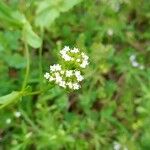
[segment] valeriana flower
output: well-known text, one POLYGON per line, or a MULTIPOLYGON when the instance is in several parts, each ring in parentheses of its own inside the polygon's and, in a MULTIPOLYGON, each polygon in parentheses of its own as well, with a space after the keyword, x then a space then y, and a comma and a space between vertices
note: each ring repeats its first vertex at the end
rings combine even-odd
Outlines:
POLYGON ((77 79, 79 82, 83 80, 84 78, 81 74, 81 72, 79 71, 75 71, 75 75, 77 79))
POLYGON ((133 67, 138 68, 142 70, 144 69, 144 65, 143 65, 138 62, 135 54, 132 54, 129 58, 130 61, 133 67))
POLYGON ((68 46, 66 46, 60 51, 60 55, 62 59, 66 62, 71 64, 72 65, 76 65, 77 68, 79 66, 81 68, 86 68, 86 67, 89 63, 89 59, 88 61, 89 57, 83 52, 82 52, 77 48, 70 49, 68 46))
POLYGON ((80 87, 81 86, 77 83, 73 83, 73 88, 74 90, 78 90, 80 87))
POLYGON ((110 36, 113 36, 114 32, 111 28, 107 30, 107 34, 110 36))
POLYGON ((50 75, 47 71, 44 75, 45 78, 48 79, 50 78, 50 75))
POLYGON ((51 65, 50 68, 50 72, 46 72, 44 76, 49 82, 56 84, 63 88, 73 90, 77 90, 81 87, 80 82, 84 80, 84 78, 81 72, 82 72, 82 68, 86 68, 86 67, 89 63, 89 58, 86 54, 82 52, 77 48, 70 49, 68 46, 65 46, 60 52, 60 54, 62 61, 63 64, 62 65, 58 64, 51 65))
POLYGON ((21 112, 18 111, 14 113, 15 117, 18 118, 21 116, 21 112))
POLYGON ((50 66, 50 71, 54 72, 55 71, 60 71, 61 69, 61 65, 57 64, 53 64, 55 65, 50 66))
POLYGON ((66 77, 71 77, 73 74, 73 70, 67 70, 66 73, 66 77))

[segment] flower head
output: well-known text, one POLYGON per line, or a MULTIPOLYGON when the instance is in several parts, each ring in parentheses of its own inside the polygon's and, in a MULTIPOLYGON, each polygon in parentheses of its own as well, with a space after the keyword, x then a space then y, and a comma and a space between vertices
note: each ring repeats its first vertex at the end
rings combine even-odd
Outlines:
POLYGON ((89 57, 83 52, 82 52, 77 48, 70 49, 68 46, 64 46, 66 47, 64 48, 60 51, 60 55, 62 59, 66 62, 72 64, 69 66, 74 67, 74 66, 77 67, 82 68, 86 68, 86 67, 89 63, 89 57))
POLYGON ((82 52, 77 48, 70 49, 68 46, 66 46, 60 51, 60 55, 63 63, 62 65, 58 64, 51 65, 50 68, 50 73, 46 72, 44 76, 49 82, 56 84, 63 88, 73 90, 77 90, 81 87, 80 82, 84 80, 84 78, 81 72, 83 68, 87 68, 86 67, 89 63, 89 58, 86 54, 82 52))

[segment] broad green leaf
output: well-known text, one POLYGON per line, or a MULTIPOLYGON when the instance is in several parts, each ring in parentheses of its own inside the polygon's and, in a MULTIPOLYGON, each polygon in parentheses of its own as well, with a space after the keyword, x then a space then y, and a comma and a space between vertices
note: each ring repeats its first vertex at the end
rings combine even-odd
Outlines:
POLYGON ((16 26, 20 28, 21 28, 23 24, 24 24, 26 20, 24 15, 18 11, 16 10, 14 10, 12 9, 3 2, 0 2, 0 19, 1 19, 3 24, 14 26, 16 26))
POLYGON ((65 12, 69 10, 82 1, 83 0, 63 0, 63 2, 61 6, 60 4, 60 8, 59 8, 61 12, 65 12))
POLYGON ((4 59, 10 67, 13 67, 17 69, 24 68, 26 65, 26 59, 21 55, 17 53, 16 53, 12 55, 7 55, 4 59))
POLYGON ((31 47, 35 48, 39 48, 41 46, 42 42, 41 38, 33 31, 31 26, 27 21, 25 25, 24 24, 23 33, 24 37, 27 42, 31 47))
POLYGON ((22 96, 21 92, 15 91, 13 91, 13 92, 7 95, 0 97, 0 109, 5 107, 16 102, 17 101, 22 98, 22 96))
POLYGON ((57 0, 53 1, 45 0, 38 3, 36 14, 35 24, 38 26, 43 27, 49 27, 55 20, 57 18, 60 16, 60 13, 68 11, 70 9, 80 2, 82 1, 80 0, 57 0))
POLYGON ((36 25, 43 27, 47 27, 51 25, 55 20, 58 16, 59 18, 59 14, 60 15, 58 11, 54 9, 49 9, 51 10, 46 10, 40 13, 39 12, 38 18, 37 16, 35 21, 36 25))
POLYGON ((27 42, 31 47, 35 48, 39 48, 41 45, 41 40, 38 36, 32 29, 31 25, 29 23, 26 19, 24 15, 18 11, 17 10, 13 10, 4 3, 2 2, 0 2, 0 19, 3 20, 4 25, 7 24, 5 25, 18 26, 21 30, 23 27, 23 31, 24 37, 27 42))
POLYGON ((13 50, 17 51, 20 47, 20 42, 19 40, 21 36, 21 34, 19 30, 13 31, 5 30, 7 31, 0 32, 0 51, 6 51, 10 50, 9 51, 13 50))

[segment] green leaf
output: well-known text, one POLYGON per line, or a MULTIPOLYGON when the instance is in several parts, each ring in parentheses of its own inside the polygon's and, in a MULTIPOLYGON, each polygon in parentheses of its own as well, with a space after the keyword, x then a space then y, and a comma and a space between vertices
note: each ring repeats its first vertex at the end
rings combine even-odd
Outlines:
POLYGON ((7 95, 0 97, 0 109, 5 107, 11 104, 16 102, 17 101, 22 98, 22 96, 21 92, 15 91, 13 91, 13 92, 7 95))
POLYGON ((74 6, 80 2, 82 1, 80 0, 58 0, 52 1, 46 0, 41 2, 40 2, 37 7, 36 16, 35 24, 38 26, 42 27, 46 27, 48 28, 56 19, 57 18, 60 16, 60 13, 65 12, 69 10, 74 6))
POLYGON ((1 33, 3 34, 0 34, 0 42, 3 46, 5 49, 6 50, 13 50, 18 51, 18 50, 20 47, 20 40, 19 40, 21 37, 21 32, 18 30, 14 30, 16 31, 6 31, 1 33))
POLYGON ((59 108, 59 109, 63 110, 67 109, 69 105, 68 100, 68 99, 67 95, 63 94, 65 95, 62 95, 57 99, 56 104, 59 108))
POLYGON ((14 26, 16 26, 20 28, 21 28, 24 23, 25 23, 26 19, 24 15, 18 11, 17 10, 13 10, 11 7, 7 6, 4 2, 0 2, 0 19, 1 19, 3 24, 14 26))
MULTIPOLYGON (((26 19, 24 15, 18 11, 17 10, 13 10, 8 6, 4 3, 2 2, 0 2, 0 19, 4 21, 2 22, 5 26, 6 23, 6 25, 15 26, 19 27, 19 29, 22 29, 23 26, 23 31, 24 37, 29 45, 34 48, 38 48, 40 47, 42 42, 41 43, 41 39, 38 36, 32 29, 31 25, 29 23, 26 19)), ((0 49, 2 50, 2 46, 0 49)))
POLYGON ((26 59, 21 55, 17 53, 16 53, 12 55, 7 55, 4 59, 10 67, 13 67, 17 69, 24 68, 25 68, 26 64, 26 59))
POLYGON ((41 46, 42 42, 41 38, 33 31, 31 26, 27 21, 26 24, 24 26, 23 31, 24 37, 27 42, 31 47, 35 48, 39 48, 41 46))
POLYGON ((65 12, 69 10, 82 1, 83 0, 63 0, 62 6, 61 4, 60 7, 61 12, 65 12))
POLYGON ((41 27, 48 27, 54 22, 57 17, 59 17, 60 14, 59 13, 57 10, 53 9, 47 10, 46 8, 46 10, 41 12, 41 13, 38 14, 38 18, 37 16, 35 21, 36 25, 37 25, 41 27))

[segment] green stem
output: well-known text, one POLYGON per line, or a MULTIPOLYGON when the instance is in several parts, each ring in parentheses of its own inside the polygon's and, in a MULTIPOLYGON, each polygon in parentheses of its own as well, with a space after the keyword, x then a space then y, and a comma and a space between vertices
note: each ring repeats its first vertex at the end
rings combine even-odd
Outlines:
POLYGON ((42 53, 43 41, 44 31, 42 27, 41 29, 41 35, 42 43, 40 48, 39 49, 39 76, 40 88, 41 90, 42 84, 42 76, 43 72, 42 65, 42 53))
POLYGON ((43 91, 35 91, 30 93, 24 94, 28 96, 29 95, 36 95, 41 93, 43 91))
POLYGON ((28 46, 26 41, 24 38, 25 52, 25 53, 27 61, 26 69, 25 76, 22 87, 22 92, 24 90, 27 84, 29 76, 30 64, 30 56, 28 46))

